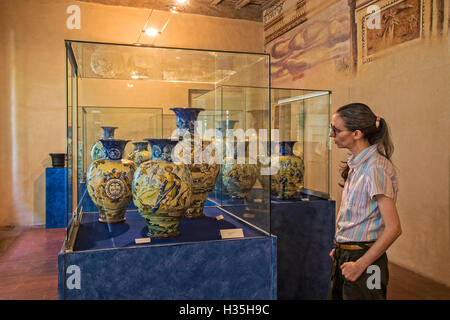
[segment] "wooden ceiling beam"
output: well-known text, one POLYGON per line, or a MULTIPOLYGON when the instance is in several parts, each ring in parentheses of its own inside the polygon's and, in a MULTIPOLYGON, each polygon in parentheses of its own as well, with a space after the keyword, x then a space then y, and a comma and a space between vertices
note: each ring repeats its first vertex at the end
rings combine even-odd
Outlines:
POLYGON ((236 9, 241 9, 247 5, 250 4, 251 0, 239 0, 236 4, 236 9))
MULTIPOLYGON (((235 19, 241 19, 253 21, 262 22, 262 12, 260 4, 262 0, 234 0, 190 0, 190 4, 183 7, 184 9, 183 13, 190 14, 197 14, 201 15, 235 19)), ((173 0, 77 0, 75 1, 94 3, 106 5, 132 7, 152 9, 164 11, 168 11, 167 4, 176 2, 173 0)))
POLYGON ((210 5, 212 6, 216 6, 222 2, 224 0, 212 0, 210 5))

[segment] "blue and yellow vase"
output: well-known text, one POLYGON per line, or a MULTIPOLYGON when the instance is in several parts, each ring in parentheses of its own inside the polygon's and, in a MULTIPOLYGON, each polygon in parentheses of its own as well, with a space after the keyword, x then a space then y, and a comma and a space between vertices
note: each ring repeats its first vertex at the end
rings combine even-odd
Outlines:
POLYGON ((94 161, 90 166, 87 173, 87 187, 89 195, 99 211, 99 221, 106 223, 117 223, 125 221, 125 214, 128 207, 132 200, 132 180, 136 167, 135 163, 129 160, 122 159, 125 147, 129 140, 113 139, 102 139, 99 141, 103 144, 105 158, 94 161))
POLYGON ((194 156, 200 152, 203 154, 205 150, 212 141, 202 140, 201 151, 197 149, 201 147, 194 144, 194 138, 201 139, 195 129, 195 122, 197 121, 199 113, 206 109, 200 108, 170 108, 176 114, 178 134, 181 138, 186 134, 190 134, 191 138, 191 163, 189 166, 192 178, 192 192, 191 205, 184 213, 183 218, 192 219, 201 218, 205 216, 204 211, 204 205, 209 195, 215 186, 220 168, 220 164, 216 163, 207 163, 204 158, 200 161, 195 161, 194 156))
POLYGON ((137 166, 151 159, 152 156, 151 151, 148 150, 148 142, 144 141, 145 142, 133 142, 134 148, 134 150, 128 154, 128 160, 135 162, 137 166))
POLYGON ((251 191, 255 184, 259 174, 259 167, 256 160, 254 164, 250 162, 251 157, 248 154, 248 140, 245 143, 245 156, 242 160, 238 158, 238 147, 236 144, 234 151, 234 157, 226 156, 224 162, 221 167, 221 171, 223 187, 223 192, 234 199, 242 199, 247 200, 250 191, 251 191))
POLYGON ((279 143, 279 171, 271 176, 271 192, 279 199, 286 200, 295 198, 301 191, 304 181, 304 160, 299 156, 295 155, 293 151, 296 141, 283 141, 279 143))
POLYGON ((174 147, 178 142, 167 139, 144 139, 149 141, 152 152, 152 159, 143 163, 135 171, 132 188, 133 194, 133 200, 138 211, 145 220, 148 227, 148 236, 154 238, 167 238, 179 236, 178 228, 181 217, 190 206, 192 191, 192 178, 188 165, 182 164, 175 164, 172 160, 171 154, 174 147))
MULTIPOLYGON (((90 156, 91 154, 91 160, 94 161, 105 158, 104 153, 104 148, 102 143, 99 140, 92 146, 90 156)), ((114 139, 114 134, 115 130, 119 127, 106 126, 102 126, 103 132, 103 139, 114 139)))

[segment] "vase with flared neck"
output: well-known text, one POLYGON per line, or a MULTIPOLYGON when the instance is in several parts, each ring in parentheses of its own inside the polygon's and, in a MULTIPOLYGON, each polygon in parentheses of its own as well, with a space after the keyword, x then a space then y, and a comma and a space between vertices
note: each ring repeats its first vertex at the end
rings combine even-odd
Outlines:
POLYGON ((125 221, 125 214, 128 207, 132 200, 132 184, 133 176, 136 166, 134 162, 123 159, 123 155, 125 147, 129 140, 115 139, 99 139, 104 149, 104 158, 96 160, 91 164, 87 172, 87 187, 89 195, 99 211, 99 221, 106 223, 116 223, 125 221))
POLYGON ((178 142, 167 139, 144 139, 149 141, 152 151, 152 155, 151 159, 141 164, 137 169, 134 175, 133 184, 133 200, 138 211, 145 221, 148 228, 148 236, 154 238, 169 238, 179 236, 178 226, 181 218, 190 205, 192 193, 192 177, 188 165, 182 164, 177 164, 172 161, 172 150, 178 142))
POLYGON ((271 176, 271 188, 272 194, 276 195, 277 198, 283 200, 293 199, 300 193, 304 182, 304 162, 301 156, 294 155, 294 146, 297 141, 281 141, 279 144, 279 171, 271 176))
POLYGON ((176 114, 178 134, 182 136, 189 132, 191 138, 190 151, 190 158, 191 162, 189 168, 192 178, 192 199, 190 207, 186 211, 183 217, 188 219, 201 218, 205 216, 204 211, 204 205, 209 195, 215 186, 220 169, 220 165, 216 163, 209 164, 204 161, 194 161, 194 155, 198 154, 198 148, 201 148, 201 153, 204 153, 205 150, 211 142, 203 139, 200 147, 194 144, 194 139, 199 138, 198 134, 195 130, 195 122, 197 121, 199 113, 206 109, 200 108, 170 108, 176 114))
MULTIPOLYGON (((103 144, 98 139, 91 149, 91 160, 94 161, 96 160, 105 158, 103 144)), ((103 139, 114 139, 115 130, 119 127, 109 126, 102 126, 103 135, 103 139)))
POLYGON ((255 184, 258 176, 258 164, 251 159, 255 159, 254 156, 249 154, 249 140, 245 141, 236 143, 233 152, 227 152, 224 158, 224 162, 221 167, 221 175, 222 179, 223 193, 234 199, 242 199, 246 201, 250 192, 255 184), (240 154, 240 145, 244 151, 244 155, 240 154))
POLYGON ((176 123, 178 134, 182 136, 185 132, 189 132, 192 136, 196 134, 195 127, 195 122, 197 121, 199 113, 206 109, 200 108, 177 108, 169 108, 174 112, 176 116, 176 123))

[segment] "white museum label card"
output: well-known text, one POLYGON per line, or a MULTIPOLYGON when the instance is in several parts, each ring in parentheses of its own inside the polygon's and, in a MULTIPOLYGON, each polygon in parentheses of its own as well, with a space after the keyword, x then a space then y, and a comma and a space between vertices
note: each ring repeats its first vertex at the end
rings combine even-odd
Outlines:
POLYGON ((238 229, 221 229, 220 232, 222 239, 237 238, 243 238, 244 236, 242 227, 238 229))
POLYGON ((216 216, 216 220, 220 220, 224 219, 223 215, 218 215, 220 216, 216 216))
POLYGON ((149 243, 151 242, 151 238, 136 238, 135 241, 136 244, 149 243))

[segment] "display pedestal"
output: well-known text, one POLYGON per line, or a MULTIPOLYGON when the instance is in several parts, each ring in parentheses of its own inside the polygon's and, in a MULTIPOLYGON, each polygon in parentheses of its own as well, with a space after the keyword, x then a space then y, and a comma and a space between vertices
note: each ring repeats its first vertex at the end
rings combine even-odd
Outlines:
POLYGON ((66 168, 46 168, 45 174, 46 194, 45 193, 46 201, 46 229, 57 228, 66 228, 66 209, 67 211, 66 202, 66 168))
POLYGON ((271 232, 277 236, 278 249, 277 253, 278 259, 278 300, 288 300, 327 299, 330 281, 331 260, 329 253, 333 247, 333 243, 335 228, 335 201, 309 196, 310 201, 302 201, 300 197, 292 201, 280 201, 273 197, 271 205, 271 232))
POLYGON ((58 257, 58 299, 173 299, 177 300, 194 299, 199 300, 246 299, 276 299, 277 269, 276 265, 277 245, 277 238, 264 233, 214 207, 205 209, 206 217, 194 220, 182 219, 179 226, 180 236, 172 239, 152 239, 151 243, 143 244, 136 244, 134 239, 147 237, 147 228, 144 221, 136 211, 127 211, 126 222, 118 224, 109 224, 98 223, 98 214, 85 214, 81 221, 73 252, 61 252, 58 257), (221 240, 220 229, 243 228, 244 238, 221 240), (222 215, 225 219, 217 220, 217 215, 222 215))

